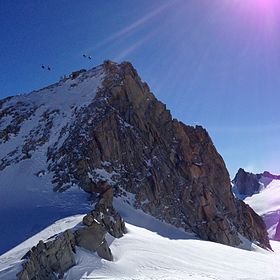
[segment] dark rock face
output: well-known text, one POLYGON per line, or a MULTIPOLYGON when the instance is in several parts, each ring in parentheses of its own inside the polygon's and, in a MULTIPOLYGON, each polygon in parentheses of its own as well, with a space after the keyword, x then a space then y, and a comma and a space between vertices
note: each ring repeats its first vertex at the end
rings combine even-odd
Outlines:
POLYGON ((276 228, 276 232, 274 238, 274 240, 279 241, 280 241, 280 219, 279 221, 276 228))
POLYGON ((254 193, 259 192, 261 185, 259 181, 261 177, 261 175, 259 174, 255 174, 247 172, 244 169, 240 168, 237 173, 235 177, 232 182, 233 182, 239 194, 247 196, 252 196, 254 193))
MULTIPOLYGON (((54 143, 48 147, 48 173, 52 173, 54 190, 63 191, 76 184, 97 198, 100 193, 98 183, 105 180, 115 189, 115 196, 133 196, 135 200, 130 202, 134 207, 139 208, 159 219, 173 225, 195 233, 203 239, 234 246, 240 245, 239 233, 243 235, 253 242, 258 242, 263 248, 270 248, 265 227, 260 218, 248 207, 233 196, 229 175, 222 158, 216 150, 206 130, 200 126, 193 127, 186 125, 173 118, 164 104, 157 100, 150 90, 147 84, 142 82, 136 71, 130 63, 123 63, 119 65, 112 62, 106 62, 102 67, 104 78, 102 84, 91 103, 75 111, 73 118, 69 122, 66 129, 68 133, 62 144, 54 143)), ((104 227, 115 234, 120 235, 122 231, 122 222, 116 217, 117 222, 112 225, 107 221, 102 221, 104 227)), ((91 226, 97 227, 96 222, 91 224, 87 221, 89 232, 91 226)), ((97 217, 93 214, 87 220, 93 220, 97 217)), ((78 79, 82 79, 86 72, 79 75, 78 79)), ((60 131, 61 135, 65 135, 65 131, 60 131)), ((101 212, 105 213, 106 206, 101 212)), ((2 168, 8 166, 3 163, 2 168)))
POLYGON ((122 237, 126 232, 125 224, 122 218, 118 213, 112 206, 113 198, 113 189, 108 186, 106 182, 102 182, 98 184, 101 197, 99 201, 96 205, 94 210, 88 214, 83 218, 83 223, 87 227, 78 230, 75 232, 76 244, 86 249, 94 252, 96 251, 99 256, 107 260, 112 261, 113 259, 110 249, 105 238, 106 232, 110 233, 113 237, 118 238, 122 237))
POLYGON ((239 222, 239 233, 246 237, 247 239, 252 240, 258 245, 261 247, 265 248, 272 249, 269 243, 269 241, 267 233, 265 224, 262 218, 257 214, 254 211, 251 207, 242 201, 238 199, 237 204, 238 210, 237 219, 239 222))
POLYGON ((254 194, 259 192, 261 188, 266 186, 269 183, 273 180, 280 180, 280 176, 271 174, 270 172, 266 171, 262 172, 264 173, 255 174, 248 172, 247 173, 244 169, 240 168, 232 181, 236 190, 238 194, 246 196, 251 196, 254 194), (260 182, 261 179, 265 179, 266 183, 266 185, 265 184, 260 182))
POLYGON ((56 151, 53 163, 60 157, 78 158, 75 164, 67 165, 67 159, 65 168, 73 175, 81 187, 90 192, 94 192, 94 185, 99 179, 100 169, 111 175, 111 182, 122 196, 126 192, 135 194, 135 207, 140 208, 158 218, 174 225, 194 232, 204 239, 234 246, 241 244, 237 233, 243 234, 252 241, 256 241, 264 247, 270 247, 265 226, 253 211, 235 199, 231 191, 230 179, 223 160, 216 150, 206 130, 201 127, 191 127, 172 119, 170 113, 162 103, 156 100, 146 84, 142 83, 135 70, 128 62, 118 66, 110 62, 105 67, 107 74, 100 91, 91 106, 85 109, 83 113, 78 117, 77 121, 82 127, 73 126, 74 137, 68 138, 62 150, 56 151), (79 154, 73 154, 73 149, 76 145, 76 138, 81 130, 87 134, 87 139, 78 139, 84 143, 83 150, 79 149, 79 154), (89 116, 94 116, 94 125, 88 125, 89 116), (243 215, 248 217, 248 224, 243 224, 243 215))
POLYGON ((101 190, 107 189, 104 193, 100 193, 100 197, 94 210, 83 218, 83 224, 87 226, 73 231, 68 230, 59 235, 52 240, 46 242, 40 241, 37 246, 32 248, 25 256, 27 260, 23 265, 23 270, 17 275, 19 280, 53 280, 62 279, 65 272, 70 268, 75 265, 75 246, 79 246, 93 252, 97 252, 100 257, 109 261, 113 261, 113 257, 111 251, 105 238, 105 234, 108 233, 117 238, 121 238, 126 231, 124 222, 120 215, 115 210, 112 205, 113 191, 104 181, 96 186, 101 190))
POLYGON ((74 255, 75 249, 75 241, 74 234, 69 230, 58 236, 55 240, 46 242, 40 241, 37 246, 32 248, 25 257, 29 260, 23 265, 23 270, 18 275, 18 280, 27 280, 31 279, 38 280, 54 280, 62 278, 65 271, 75 265, 75 259, 74 255))

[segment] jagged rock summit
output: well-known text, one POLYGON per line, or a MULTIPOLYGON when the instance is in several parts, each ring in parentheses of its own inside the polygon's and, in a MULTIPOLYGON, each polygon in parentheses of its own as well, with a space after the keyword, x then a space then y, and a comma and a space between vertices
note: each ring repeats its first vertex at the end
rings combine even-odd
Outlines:
POLYGON ((262 189, 266 187, 273 180, 280 180, 280 176, 278 175, 274 175, 267 171, 265 171, 262 173, 256 174, 249 172, 245 171, 244 169, 240 168, 235 176, 235 177, 232 182, 233 182, 236 193, 242 196, 252 196, 252 195, 257 193, 262 189))
POLYGON ((143 82, 131 64, 127 62, 119 64, 108 61, 102 65, 88 71, 83 71, 42 90, 25 95, 7 98, 0 102, 0 139, 1 143, 0 168, 4 174, 9 169, 26 161, 36 160, 41 163, 34 169, 33 176, 40 178, 41 184, 52 185, 54 191, 63 192, 69 189, 79 187, 96 197, 98 181, 105 181, 113 187, 115 196, 127 197, 128 203, 163 221, 197 234, 200 238, 233 246, 242 246, 242 236, 265 248, 270 248, 265 226, 261 218, 247 205, 233 196, 229 175, 222 158, 215 148, 206 130, 200 126, 193 127, 186 125, 172 117, 166 106, 155 98, 147 84, 143 82))
POLYGON ((98 189, 99 198, 93 210, 83 218, 83 226, 79 225, 77 229, 67 230, 60 234, 49 238, 45 243, 41 240, 22 258, 26 260, 23 264, 23 269, 17 276, 19 280, 53 280, 62 279, 65 272, 69 270, 72 266, 76 265, 75 255, 77 246, 87 249, 91 252, 95 252, 102 258, 109 261, 113 261, 113 257, 105 236, 108 233, 116 238, 122 237, 127 231, 123 220, 114 208, 112 204, 113 200, 113 189, 107 185, 107 182, 99 182, 98 189))

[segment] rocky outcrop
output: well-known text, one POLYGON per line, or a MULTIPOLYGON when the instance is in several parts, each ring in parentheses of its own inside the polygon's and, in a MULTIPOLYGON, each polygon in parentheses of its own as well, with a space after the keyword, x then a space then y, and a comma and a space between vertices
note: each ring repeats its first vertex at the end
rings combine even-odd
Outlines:
POLYGON ((255 193, 259 192, 261 185, 259 181, 261 177, 261 175, 259 174, 255 174, 247 172, 244 169, 240 168, 232 181, 236 189, 236 190, 240 195, 249 196, 253 195, 255 193))
POLYGON ((279 241, 280 241, 280 220, 279 220, 277 225, 275 234, 274 239, 274 240, 279 241))
POLYGON ((112 188, 109 187, 106 182, 102 182, 97 185, 97 189, 104 191, 98 195, 100 196, 94 210, 83 218, 84 227, 78 229, 68 230, 46 242, 40 241, 37 246, 33 247, 23 258, 27 260, 23 265, 23 270, 17 275, 19 280, 53 280, 62 279, 65 272, 70 268, 76 264, 75 259, 76 246, 78 246, 93 252, 97 252, 100 257, 109 261, 113 261, 113 256, 105 238, 106 232, 117 238, 121 238, 126 231, 124 221, 112 206, 113 192, 112 188))
POLYGON ((113 200, 113 189, 104 181, 97 185, 96 191, 101 197, 99 201, 96 205, 94 210, 88 214, 83 218, 83 224, 87 227, 77 230, 75 233, 76 244, 86 249, 94 252, 96 251, 99 256, 107 260, 112 261, 113 259, 110 249, 105 238, 105 235, 107 232, 116 238, 122 237, 126 232, 125 224, 122 218, 114 208, 112 204, 113 200))
POLYGON ((72 72, 72 74, 70 76, 72 80, 76 79, 79 75, 87 71, 84 69, 83 69, 76 71, 72 72))
MULTIPOLYGON (((113 237, 118 238, 122 237, 124 233, 126 233, 125 223, 124 222, 122 218, 117 211, 113 208, 112 203, 108 204, 108 200, 101 199, 99 203, 96 205, 95 210, 85 216, 83 220, 83 223, 90 228, 97 225, 107 232, 111 234, 113 237)), ((103 194, 107 196, 110 196, 112 200, 113 199, 112 194, 112 189, 110 188, 103 194)))
POLYGON ((18 275, 18 280, 27 280, 31 279, 36 280, 53 280, 62 279, 64 273, 70 268, 75 265, 75 258, 74 254, 75 250, 75 239, 74 234, 68 230, 54 239, 46 242, 40 241, 37 246, 32 248, 26 255, 25 257, 27 260, 23 265, 23 269, 18 275))
POLYGON ((256 193, 258 193, 261 189, 266 187, 272 180, 280 180, 280 176, 271 174, 270 172, 266 171, 262 173, 257 174, 249 173, 251 172, 246 172, 244 169, 240 168, 235 176, 235 177, 232 182, 234 185, 234 189, 237 195, 246 196, 251 196, 256 193))
MULTIPOLYGON (((115 196, 135 198, 128 200, 130 204, 163 221, 195 233, 203 239, 238 247, 241 243, 240 234, 266 248, 270 248, 265 227, 260 218, 248 207, 233 196, 229 175, 224 162, 214 146, 212 141, 206 130, 200 126, 193 127, 186 125, 172 117, 164 104, 156 99, 145 82, 144 83, 130 63, 118 64, 108 61, 101 66, 87 72, 82 72, 73 81, 76 85, 73 90, 78 89, 80 84, 86 80, 92 71, 102 73, 102 84, 93 95, 91 102, 85 106, 73 108, 72 114, 66 126, 54 133, 61 136, 58 141, 49 144, 47 151, 47 171, 53 178, 54 191, 64 191, 72 186, 77 185, 97 198, 100 194, 98 183, 105 180, 115 189, 115 196)), ((92 228, 98 228, 96 220, 108 230, 114 232, 122 232, 122 224, 116 216, 114 226, 104 219, 97 219, 95 213, 86 218, 89 227, 80 235, 87 235, 92 228)), ((3 162, 2 169, 12 162, 8 158, 3 162)), ((104 207, 102 214, 109 208, 104 207)))
POLYGON ((265 248, 272 249, 270 245, 269 240, 266 229, 266 226, 262 218, 248 205, 242 201, 241 200, 237 200, 238 213, 237 214, 237 220, 239 224, 238 227, 238 232, 249 240, 251 240, 259 246, 265 248))
POLYGON ((261 174, 259 174, 263 177, 268 178, 274 180, 280 180, 280 175, 276 175, 269 173, 271 172, 265 171, 261 174))

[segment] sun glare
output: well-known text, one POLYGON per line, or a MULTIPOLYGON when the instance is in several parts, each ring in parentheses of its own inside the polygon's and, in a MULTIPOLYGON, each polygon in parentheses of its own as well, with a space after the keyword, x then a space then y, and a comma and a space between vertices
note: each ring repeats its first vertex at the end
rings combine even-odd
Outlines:
POLYGON ((251 11, 254 12, 267 13, 267 12, 272 13, 279 11, 280 5, 280 1, 278 0, 234 0, 230 3, 233 3, 241 8, 246 8, 251 11))
POLYGON ((243 2, 249 2, 246 4, 250 6, 248 7, 251 9, 258 9, 259 12, 267 13, 272 13, 277 12, 280 6, 280 1, 278 0, 246 0, 243 2))
POLYGON ((254 0, 254 1, 258 7, 259 6, 261 8, 265 9, 272 8, 280 1, 276 0, 278 1, 272 0, 254 0))

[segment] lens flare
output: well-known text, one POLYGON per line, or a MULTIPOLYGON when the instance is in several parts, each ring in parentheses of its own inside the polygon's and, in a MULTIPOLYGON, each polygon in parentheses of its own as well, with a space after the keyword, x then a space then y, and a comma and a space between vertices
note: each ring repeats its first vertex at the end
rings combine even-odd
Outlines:
POLYGON ((251 0, 252 3, 252 1, 255 3, 251 5, 254 5, 259 8, 263 10, 264 12, 268 10, 275 9, 277 7, 279 7, 279 1, 277 0, 251 0))

